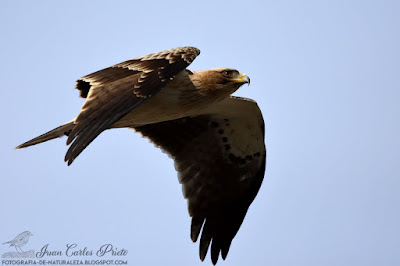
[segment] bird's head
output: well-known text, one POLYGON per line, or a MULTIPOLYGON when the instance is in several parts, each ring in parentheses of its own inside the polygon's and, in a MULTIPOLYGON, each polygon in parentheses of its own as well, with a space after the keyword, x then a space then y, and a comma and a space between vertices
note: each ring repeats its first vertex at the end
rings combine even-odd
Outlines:
POLYGON ((24 237, 29 237, 34 235, 29 231, 24 231, 24 232, 20 234, 24 237))
POLYGON ((235 92, 238 88, 244 84, 250 84, 250 78, 246 75, 242 73, 235 69, 227 68, 217 68, 219 69, 214 69, 198 71, 194 71, 191 79, 194 84, 203 94, 208 95, 220 95, 226 97, 235 92))

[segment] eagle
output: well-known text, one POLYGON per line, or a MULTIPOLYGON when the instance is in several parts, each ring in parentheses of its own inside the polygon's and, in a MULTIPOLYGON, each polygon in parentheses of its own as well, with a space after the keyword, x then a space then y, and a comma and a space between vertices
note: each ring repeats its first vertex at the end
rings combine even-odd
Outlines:
POLYGON ((64 159, 69 166, 85 148, 104 130, 115 128, 131 128, 140 133, 173 158, 184 196, 187 200, 191 224, 190 237, 195 243, 200 235, 199 253, 200 259, 204 260, 210 246, 212 264, 216 264, 220 254, 225 261, 232 241, 239 229, 250 205, 256 196, 262 183, 265 171, 266 155, 264 140, 265 133, 263 116, 256 102, 250 99, 230 95, 244 84, 250 84, 250 77, 232 68, 221 68, 197 71, 186 69, 201 52, 196 47, 180 47, 146 55, 129 60, 98 71, 78 79, 76 85, 81 97, 86 99, 76 118, 15 148, 20 149, 66 135, 69 147, 64 159))

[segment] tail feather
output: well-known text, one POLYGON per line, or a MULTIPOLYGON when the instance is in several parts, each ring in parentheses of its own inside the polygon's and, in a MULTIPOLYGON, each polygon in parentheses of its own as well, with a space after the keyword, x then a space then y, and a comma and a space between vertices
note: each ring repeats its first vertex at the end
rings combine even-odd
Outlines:
POLYGON ((34 145, 53 139, 64 136, 69 134, 74 126, 74 123, 75 122, 71 121, 54 129, 37 137, 22 144, 16 147, 15 149, 19 149, 28 147, 34 145))

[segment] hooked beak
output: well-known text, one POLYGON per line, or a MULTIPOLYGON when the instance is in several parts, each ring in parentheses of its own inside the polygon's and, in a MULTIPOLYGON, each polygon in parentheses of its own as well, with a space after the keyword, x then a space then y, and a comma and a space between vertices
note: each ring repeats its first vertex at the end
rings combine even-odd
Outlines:
POLYGON ((250 85, 250 78, 245 74, 241 74, 241 77, 240 78, 232 79, 232 80, 243 84, 248 83, 246 84, 250 85))
POLYGON ((247 75, 243 74, 241 75, 243 75, 242 80, 243 83, 248 83, 246 84, 250 85, 250 79, 247 75))

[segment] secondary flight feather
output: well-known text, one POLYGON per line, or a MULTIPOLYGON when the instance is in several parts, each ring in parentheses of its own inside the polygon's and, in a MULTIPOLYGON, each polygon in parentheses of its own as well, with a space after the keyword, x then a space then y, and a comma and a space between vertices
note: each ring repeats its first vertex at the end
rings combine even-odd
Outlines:
POLYGON ((77 80, 76 89, 80 90, 80 96, 86 99, 77 117, 69 122, 20 145, 16 148, 23 148, 66 135, 69 148, 64 159, 70 165, 87 146, 102 132, 107 129, 129 127, 142 134, 167 153, 174 159, 179 181, 183 187, 183 195, 188 201, 189 214, 192 218, 191 231, 191 238, 195 243, 200 235, 200 259, 203 260, 210 248, 212 262, 216 264, 220 254, 224 260, 227 255, 232 241, 239 229, 250 205, 257 194, 263 180, 265 169, 266 153, 264 141, 264 124, 262 114, 255 101, 244 98, 229 96, 242 85, 251 83, 248 76, 234 69, 222 68, 198 71, 191 71, 186 69, 201 52, 195 47, 182 47, 163 51, 135 58, 85 76, 77 80))

